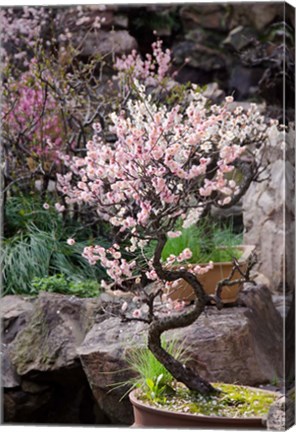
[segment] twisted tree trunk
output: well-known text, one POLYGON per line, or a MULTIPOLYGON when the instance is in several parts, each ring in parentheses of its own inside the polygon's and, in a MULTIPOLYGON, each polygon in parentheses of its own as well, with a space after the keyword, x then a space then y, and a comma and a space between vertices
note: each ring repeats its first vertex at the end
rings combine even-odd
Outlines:
POLYGON ((197 320, 203 311, 206 304, 209 298, 204 291, 202 285, 193 274, 185 270, 172 271, 164 269, 161 264, 161 253, 166 242, 166 236, 162 234, 159 238, 154 257, 154 267, 158 275, 162 280, 173 281, 182 278, 191 285, 197 297, 193 308, 189 311, 180 315, 154 319, 149 327, 148 336, 148 347, 155 356, 166 368, 174 377, 176 380, 185 384, 188 389, 197 391, 203 394, 208 394, 217 392, 218 391, 191 369, 174 358, 166 351, 161 347, 161 337, 162 333, 168 330, 188 326, 197 320))

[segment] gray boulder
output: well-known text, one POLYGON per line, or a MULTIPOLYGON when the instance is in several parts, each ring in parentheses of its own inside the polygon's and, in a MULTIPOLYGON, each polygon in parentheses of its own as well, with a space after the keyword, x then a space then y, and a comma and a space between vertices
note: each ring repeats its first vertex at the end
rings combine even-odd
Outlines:
POLYGON ((105 55, 109 54, 118 55, 125 54, 130 52, 134 49, 138 49, 138 45, 134 37, 131 36, 127 30, 116 30, 108 32, 109 31, 100 30, 96 33, 90 33, 85 39, 84 34, 78 35, 73 40, 74 46, 80 46, 81 48, 80 55, 85 56, 92 56, 98 54, 105 55))
POLYGON ((267 165, 267 169, 262 174, 260 179, 265 181, 252 183, 243 199, 243 217, 245 229, 244 238, 244 244, 254 244, 258 253, 258 261, 257 270, 270 280, 270 287, 273 294, 288 294, 293 292, 295 287, 294 252, 295 222, 295 189, 294 180, 295 168, 294 163, 295 151, 294 147, 295 137, 295 131, 291 124, 288 133, 278 131, 276 127, 270 128, 269 143, 263 155, 263 163, 267 165), (284 160, 284 147, 286 151, 286 160, 284 160), (284 293, 284 284, 286 284, 284 293))
POLYGON ((86 334, 93 324, 95 320, 96 313, 100 312, 100 300, 96 299, 81 299, 74 296, 67 296, 56 294, 41 293, 35 303, 34 307, 27 324, 17 335, 11 344, 10 349, 10 358, 17 372, 21 377, 36 371, 51 372, 58 371, 62 369, 74 367, 79 361, 76 351, 76 347, 82 342, 86 334))
POLYGON ((133 419, 132 408, 128 399, 127 394, 129 387, 127 383, 128 379, 136 375, 129 368, 126 358, 128 351, 145 344, 144 340, 147 328, 147 325, 141 322, 122 322, 120 318, 116 317, 112 317, 94 325, 78 350, 83 367, 93 392, 94 396, 102 410, 106 413, 113 423, 125 424, 129 425, 133 423, 133 419), (118 385, 124 383, 123 387, 118 385))
POLYGON ((14 296, 7 296, 2 299, 1 310, 2 318, 6 343, 2 347, 2 361, 3 371, 2 378, 4 406, 4 421, 16 423, 98 424, 108 424, 109 420, 105 416, 96 403, 94 399, 75 348, 82 340, 97 319, 101 320, 101 301, 97 299, 83 299, 55 294, 43 293, 36 299, 31 301, 14 296))
POLYGON ((286 430, 291 427, 295 424, 295 403, 291 397, 283 395, 281 395, 272 405, 267 416, 267 420, 266 424, 267 426, 267 430, 277 431, 281 431, 286 430))
POLYGON ((2 322, 2 342, 6 344, 10 343, 15 337, 18 332, 24 327, 33 308, 34 299, 30 297, 21 296, 15 295, 8 295, 1 298, 0 309, 0 314, 2 322))

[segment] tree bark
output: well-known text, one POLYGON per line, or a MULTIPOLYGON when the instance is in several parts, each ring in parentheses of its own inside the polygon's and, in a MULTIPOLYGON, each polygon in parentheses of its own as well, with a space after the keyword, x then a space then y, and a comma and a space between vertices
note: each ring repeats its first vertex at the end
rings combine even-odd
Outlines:
POLYGON ((154 355, 166 368, 174 377, 178 381, 183 383, 191 390, 197 391, 203 394, 217 393, 217 390, 211 384, 199 376, 200 375, 184 365, 173 357, 161 347, 161 337, 162 333, 168 330, 178 328, 185 327, 196 321, 203 311, 209 297, 205 293, 201 284, 193 274, 185 270, 173 271, 167 270, 163 268, 160 261, 161 253, 166 242, 166 236, 162 234, 159 238, 154 257, 154 268, 158 275, 162 280, 173 281, 182 278, 191 285, 197 297, 193 309, 181 315, 178 315, 154 319, 149 327, 148 336, 148 347, 154 355))

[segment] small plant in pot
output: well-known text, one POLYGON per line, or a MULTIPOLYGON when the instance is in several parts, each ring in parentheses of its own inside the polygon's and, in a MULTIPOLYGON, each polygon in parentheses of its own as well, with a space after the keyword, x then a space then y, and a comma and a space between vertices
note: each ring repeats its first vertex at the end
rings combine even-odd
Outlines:
MULTIPOLYGON (((235 234, 230 227, 220 225, 207 216, 196 225, 192 225, 186 228, 181 227, 175 233, 171 233, 172 237, 168 239, 166 244, 162 252, 162 258, 163 262, 173 262, 173 265, 168 264, 168 268, 177 268, 176 259, 184 249, 190 248, 192 256, 186 263, 186 268, 199 272, 199 278, 207 294, 214 294, 215 288, 219 281, 227 278, 231 275, 230 281, 240 278, 240 271, 245 271, 247 267, 247 262, 254 250, 254 246, 248 245, 242 245, 241 234, 235 234), (208 263, 212 263, 212 268, 202 274, 202 270, 208 263), (234 259, 237 267, 232 271, 234 259)), ((190 301, 194 300, 194 293, 190 285, 181 279, 172 283, 168 290, 168 296, 173 300, 190 301)), ((237 300, 240 288, 240 283, 225 285, 221 295, 221 299, 224 304, 228 304, 233 303, 237 300)))
MULTIPOLYGON (((175 382, 174 378, 167 370, 154 356, 148 348, 144 346, 130 351, 127 356, 127 361, 130 366, 131 371, 136 372, 136 376, 114 386, 116 388, 129 385, 131 389, 135 389, 142 397, 137 397, 136 391, 134 390, 130 393, 130 398, 134 406, 136 425, 155 426, 189 427, 200 426, 235 427, 262 428, 262 418, 266 417, 270 406, 275 401, 275 394, 269 391, 239 385, 219 383, 212 384, 217 392, 207 396, 196 392, 188 392, 185 387, 175 382)), ((172 337, 169 341, 162 337, 162 344, 168 353, 184 364, 190 362, 191 358, 185 338, 181 343, 172 337)))
MULTIPOLYGON (((168 237, 178 236, 177 225, 181 217, 184 226, 196 225, 209 210, 210 206, 229 208, 240 200, 252 182, 258 178, 262 168, 258 162, 258 152, 268 139, 268 128, 254 103, 246 112, 239 108, 231 110, 229 106, 233 99, 229 96, 221 106, 209 105, 209 101, 193 88, 189 92, 188 105, 168 107, 163 104, 153 102, 143 86, 135 82, 133 89, 134 94, 128 101, 125 110, 111 115, 112 123, 111 130, 116 136, 116 141, 112 143, 105 142, 103 132, 99 124, 94 126, 95 133, 92 140, 88 142, 85 157, 68 160, 69 173, 58 177, 59 187, 69 203, 85 203, 95 206, 98 214, 113 225, 115 232, 113 246, 106 248, 99 244, 84 248, 84 255, 93 266, 98 262, 105 268, 109 277, 119 285, 127 278, 138 276, 136 289, 145 306, 135 310, 126 319, 143 321, 148 324, 148 347, 155 357, 174 378, 175 382, 181 383, 191 392, 206 397, 220 393, 218 389, 167 351, 162 344, 162 334, 171 329, 188 326, 197 320, 209 302, 213 302, 219 310, 223 306, 221 299, 223 287, 248 280, 254 260, 250 259, 245 269, 239 271, 238 279, 232 280, 230 276, 218 282, 213 294, 207 294, 199 276, 212 268, 212 262, 200 268, 168 267, 176 262, 180 264, 189 260, 193 252, 187 247, 177 256, 164 262, 162 256, 168 237), (164 293, 168 285, 181 279, 185 281, 192 287, 195 298, 193 304, 180 310, 170 311, 165 306, 161 309, 154 307, 160 297, 165 301, 164 293), (155 245, 154 256, 146 261, 147 270, 143 276, 139 263, 140 256, 149 244, 155 245), (240 181, 235 181, 231 173, 240 170, 240 181)), ((234 260, 232 272, 238 268, 234 260)), ((123 302, 122 311, 128 306, 123 302)))

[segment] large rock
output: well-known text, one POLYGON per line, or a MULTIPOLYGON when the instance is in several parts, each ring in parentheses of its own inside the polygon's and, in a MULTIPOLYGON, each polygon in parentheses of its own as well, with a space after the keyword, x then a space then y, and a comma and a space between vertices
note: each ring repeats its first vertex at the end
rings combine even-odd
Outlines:
POLYGON ((1 380, 2 388, 11 389, 19 386, 21 381, 19 376, 17 374, 14 366, 12 365, 9 354, 9 346, 19 332, 25 327, 31 313, 32 313, 34 300, 29 297, 14 295, 8 295, 1 298, 0 308, 1 324, 2 331, 1 340, 2 371, 1 380))
POLYGON ((245 244, 255 244, 259 257, 257 270, 265 275, 270 281, 272 293, 294 292, 294 243, 295 223, 294 196, 295 192, 294 181, 295 168, 294 163, 294 151, 295 131, 291 126, 288 133, 279 132, 276 127, 271 127, 269 143, 263 156, 263 162, 267 164, 267 169, 261 176, 262 182, 252 184, 243 199, 243 216, 245 229, 244 240, 245 244), (284 145, 286 149, 286 161, 285 158, 284 145), (287 287, 282 287, 285 281, 287 287))
POLYGON ((14 295, 8 295, 1 298, 0 307, 0 314, 2 322, 2 342, 6 344, 10 343, 15 337, 18 332, 24 327, 33 308, 34 299, 29 297, 14 295))
POLYGON ((128 391, 129 387, 127 383, 128 379, 135 375, 128 367, 126 360, 126 355, 129 350, 144 344, 144 336, 148 327, 141 322, 127 322, 123 323, 119 317, 105 319, 102 323, 95 324, 87 335, 83 343, 78 349, 82 364, 95 397, 99 405, 113 423, 125 424, 129 425, 133 423, 132 409, 127 397, 123 397, 128 391), (117 386, 121 383, 125 383, 125 386, 117 386))
POLYGON ((138 49, 138 45, 134 37, 130 35, 127 30, 116 30, 108 32, 109 31, 100 30, 96 33, 90 33, 85 39, 83 33, 80 38, 79 34, 75 39, 73 37, 73 46, 80 46, 80 55, 85 56, 92 56, 97 54, 106 55, 118 55, 125 54, 130 52, 134 49, 138 49))
POLYGON ((281 431, 286 430, 291 427, 295 424, 295 401, 293 401, 292 395, 281 395, 272 405, 267 416, 267 430, 276 431, 281 431))
POLYGON ((67 296, 56 294, 41 293, 35 303, 34 308, 27 324, 17 335, 10 347, 10 358, 18 374, 22 376, 38 371, 49 372, 59 371, 63 369, 75 367, 80 362, 76 352, 76 348, 82 342, 87 332, 92 326, 95 320, 96 313, 100 311, 100 301, 97 299, 81 299, 74 296, 67 296))
POLYGON ((232 11, 230 15, 229 25, 231 29, 232 28, 238 25, 249 26, 254 27, 256 30, 261 31, 265 29, 269 25, 274 22, 279 22, 285 20, 283 16, 285 7, 283 3, 279 2, 272 3, 272 2, 259 3, 253 2, 255 3, 242 4, 244 3, 233 4, 231 7, 232 11))
MULTIPOLYGON (((208 307, 206 312, 192 325, 184 329, 178 329, 167 333, 167 338, 176 338, 185 342, 192 359, 190 363, 192 367, 197 369, 201 375, 212 381, 237 382, 242 384, 253 385, 268 382, 282 374, 282 366, 281 349, 282 321, 280 316, 273 305, 269 290, 264 286, 247 285, 240 299, 242 306, 224 308, 221 312, 212 307, 208 307)), ((131 408, 127 398, 119 401, 129 387, 113 388, 119 383, 126 381, 134 375, 127 369, 126 356, 129 350, 143 345, 147 329, 147 325, 137 322, 123 322, 118 318, 114 317, 94 325, 78 350, 82 363, 95 397, 98 403, 112 421, 127 424, 132 424, 131 408)))
POLYGON ((180 17, 183 24, 184 28, 189 29, 193 29, 200 26, 208 29, 212 29, 218 31, 223 31, 227 28, 228 16, 229 15, 226 7, 222 4, 200 4, 196 5, 192 4, 183 6, 180 11, 180 17))
POLYGON ((2 388, 4 389, 3 398, 3 413, 5 422, 26 422, 33 418, 37 421, 41 412, 44 410, 52 394, 50 386, 34 384, 34 390, 28 386, 28 382, 24 384, 25 389, 22 388, 22 380, 11 361, 9 353, 10 346, 13 341, 19 332, 24 329, 32 314, 34 307, 34 298, 15 295, 7 295, 2 298, 0 307, 1 313, 2 334, 1 351, 1 363, 2 367, 1 380, 2 388))
MULTIPOLYGON (((190 67, 203 70, 211 73, 218 70, 225 68, 227 60, 227 57, 219 50, 215 48, 209 47, 199 43, 193 40, 186 40, 184 41, 176 42, 172 49, 173 54, 174 64, 179 66, 186 64, 186 67, 190 67)), ((180 78, 180 74, 178 74, 178 79, 180 78)))
POLYGON ((206 378, 213 381, 236 382, 247 385, 255 385, 268 382, 282 375, 282 319, 274 307, 270 293, 267 287, 246 284, 244 289, 240 296, 241 307, 224 308, 221 312, 212 307, 208 308, 207 315, 203 315, 202 319, 197 321, 185 331, 181 329, 171 333, 183 340, 186 336, 186 344, 193 359, 197 361, 196 366, 206 378), (202 365, 203 370, 199 369, 202 365))
POLYGON ((76 346, 80 344, 84 337, 96 320, 101 318, 101 301, 97 299, 80 299, 73 296, 64 296, 56 294, 43 293, 32 303, 15 296, 3 297, 1 306, 2 317, 6 342, 3 347, 2 355, 4 398, 4 421, 16 423, 98 424, 109 424, 108 420, 99 408, 94 399, 76 351, 76 346))

